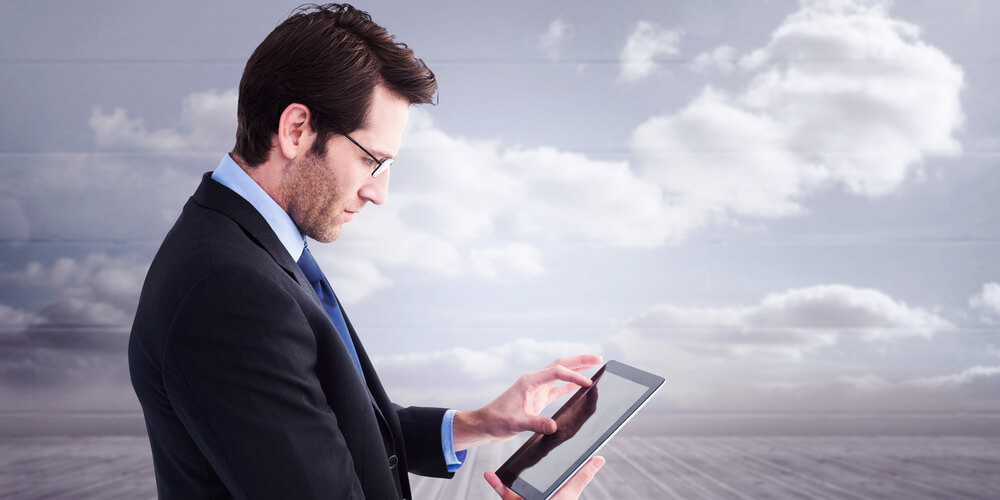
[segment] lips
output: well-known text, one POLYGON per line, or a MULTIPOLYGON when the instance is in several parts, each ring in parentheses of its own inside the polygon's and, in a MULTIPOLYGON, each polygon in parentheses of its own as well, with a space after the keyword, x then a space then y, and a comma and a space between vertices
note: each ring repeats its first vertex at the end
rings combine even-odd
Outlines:
POLYGON ((356 213, 356 212, 345 210, 345 212, 346 220, 349 221, 353 220, 353 218, 356 213))

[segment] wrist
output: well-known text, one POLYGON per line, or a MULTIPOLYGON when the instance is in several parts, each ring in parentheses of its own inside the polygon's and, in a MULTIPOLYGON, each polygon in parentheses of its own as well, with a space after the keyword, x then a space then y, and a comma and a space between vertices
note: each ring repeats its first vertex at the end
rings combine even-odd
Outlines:
POLYGON ((486 421, 480 409, 475 411, 457 411, 454 416, 452 429, 454 448, 456 451, 461 450, 465 450, 475 446, 486 444, 493 440, 486 428, 486 421))

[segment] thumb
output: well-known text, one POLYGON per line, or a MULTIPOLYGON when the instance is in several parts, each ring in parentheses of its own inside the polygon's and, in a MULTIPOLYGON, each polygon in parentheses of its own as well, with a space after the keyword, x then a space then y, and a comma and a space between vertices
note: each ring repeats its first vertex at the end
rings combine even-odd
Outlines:
POLYGON ((559 490, 552 500, 577 500, 583 490, 593 479, 598 470, 604 465, 605 461, 603 457, 599 456, 594 456, 559 490))
POLYGON ((523 424, 525 430, 529 430, 544 434, 551 434, 557 431, 557 423, 551 418, 539 416, 530 416, 523 424))

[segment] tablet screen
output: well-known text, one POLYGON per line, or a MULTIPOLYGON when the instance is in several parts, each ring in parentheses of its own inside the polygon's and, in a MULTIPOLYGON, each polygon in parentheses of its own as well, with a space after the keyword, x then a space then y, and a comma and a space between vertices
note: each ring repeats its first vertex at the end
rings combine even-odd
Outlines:
POLYGON ((574 464, 582 463, 629 418, 657 387, 628 378, 622 374, 629 374, 620 363, 611 362, 617 370, 609 370, 605 366, 592 378, 594 384, 577 392, 553 417, 557 423, 557 432, 547 435, 535 434, 496 472, 505 483, 510 484, 517 478, 541 492, 546 492, 562 484, 574 464))

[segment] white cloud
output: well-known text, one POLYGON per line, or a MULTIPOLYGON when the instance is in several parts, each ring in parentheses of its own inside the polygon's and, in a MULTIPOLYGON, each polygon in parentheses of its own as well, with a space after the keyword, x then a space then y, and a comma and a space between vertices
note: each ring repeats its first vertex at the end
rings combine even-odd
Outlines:
POLYGON ((969 298, 969 304, 971 308, 981 311, 983 319, 988 322, 993 322, 1000 319, 1000 284, 993 282, 984 284, 981 292, 969 298))
POLYGON ((640 174, 662 186, 675 203, 706 215, 726 215, 770 217, 798 214, 803 211, 800 200, 828 177, 826 171, 819 166, 802 163, 796 154, 784 147, 790 137, 786 125, 779 120, 734 106, 732 98, 720 91, 707 87, 693 102, 676 114, 651 118, 636 128, 631 140, 633 149, 640 162, 640 174))
POLYGON ((199 174, 214 167, 223 153, 219 152, 208 155, 125 155, 100 153, 84 154, 33 155, 20 162, 0 168, 0 185, 7 189, 20 206, 32 239, 83 240, 160 240, 177 217, 185 201, 198 185, 199 174))
POLYGON ((837 382, 860 391, 875 391, 883 389, 890 385, 890 382, 878 376, 869 374, 868 375, 852 376, 844 376, 837 378, 837 382))
POLYGON ((666 56, 676 56, 680 54, 679 44, 683 34, 681 31, 664 29, 644 20, 640 20, 631 33, 619 56, 621 66, 619 76, 621 80, 628 82, 638 81, 652 74, 659 66, 659 59, 666 56))
POLYGON ((712 50, 698 54, 692 61, 692 67, 697 71, 706 72, 712 70, 717 70, 726 73, 733 71, 736 66, 736 50, 732 47, 727 45, 723 45, 712 50))
POLYGON ((183 100, 180 118, 180 125, 176 128, 165 128, 148 132, 141 118, 129 118, 125 109, 119 107, 108 113, 99 108, 93 108, 89 124, 100 147, 121 147, 155 151, 197 150, 218 152, 227 151, 233 146, 236 127, 236 113, 237 95, 236 88, 221 92, 211 91, 193 93, 183 100))
POLYGON ((414 171, 395 201, 397 209, 429 215, 420 223, 440 234, 447 234, 453 242, 502 235, 525 239, 556 240, 581 239, 628 247, 650 247, 664 243, 677 229, 669 226, 670 216, 657 186, 636 176, 626 162, 594 160, 583 155, 547 147, 505 147, 496 142, 471 140, 452 136, 434 127, 419 109, 413 114, 421 114, 405 141, 405 148, 435 153, 414 157, 414 171))
MULTIPOLYGON (((34 390, 78 390, 92 396, 95 388, 108 382, 120 388, 127 388, 128 373, 125 353, 128 333, 137 304, 139 291, 147 265, 135 256, 114 257, 103 254, 92 254, 81 259, 61 258, 49 265, 31 262, 21 271, 0 275, 0 286, 16 285, 17 289, 35 295, 39 292, 31 288, 51 288, 51 297, 34 312, 20 311, 0 304, 0 337, 5 337, 0 352, 0 386, 34 390)), ((96 408, 101 404, 91 400, 96 408)))
MULTIPOLYGON (((406 181, 395 181, 389 205, 368 209, 337 244, 344 258, 377 266, 409 266, 448 276, 500 276, 483 263, 500 248, 549 240, 585 240, 626 247, 654 247, 679 238, 705 223, 739 217, 781 217, 805 213, 808 197, 837 184, 857 194, 873 196, 895 191, 928 154, 957 154, 961 148, 952 136, 962 120, 959 97, 963 82, 962 71, 939 50, 922 41, 917 27, 891 18, 882 2, 805 2, 775 30, 768 44, 742 59, 751 79, 738 93, 707 87, 678 112, 649 118, 635 129, 630 142, 636 163, 597 160, 581 154, 544 147, 526 147, 460 137, 436 128, 425 111, 414 109, 401 156, 409 164, 406 181)), ((183 101, 179 127, 151 132, 124 112, 94 112, 91 125, 100 144, 156 150, 191 147, 229 148, 237 91, 194 93, 183 101)), ((681 34, 640 21, 622 52, 624 78, 640 78, 654 70, 657 57, 676 55, 681 34)), ((736 55, 726 45, 704 55, 707 65, 731 61, 736 55)), ((552 42, 566 35, 566 25, 557 19, 550 28, 552 42)), ((176 213, 159 206, 165 220, 176 213)), ((187 195, 169 191, 175 200, 187 195)))
POLYGON ((408 166, 404 177, 394 179, 387 204, 365 209, 328 250, 340 257, 368 261, 380 268, 404 266, 452 277, 474 275, 500 281, 538 276, 544 269, 539 245, 548 241, 584 240, 622 247, 652 248, 680 235, 692 225, 682 211, 668 209, 657 186, 636 176, 625 162, 595 160, 586 156, 545 147, 532 148, 506 147, 496 141, 482 141, 453 136, 437 128, 425 111, 414 108, 399 157, 408 166))
POLYGON ((560 19, 555 19, 549 25, 545 33, 542 34, 539 40, 539 49, 546 57, 552 60, 558 60, 562 46, 570 32, 569 25, 560 19))
POLYGON ((174 130, 163 129, 152 132, 147 131, 142 119, 129 119, 125 109, 117 107, 109 113, 105 113, 103 109, 95 107, 92 111, 89 125, 94 132, 98 145, 105 147, 124 145, 156 151, 184 149, 187 145, 187 141, 174 130))
POLYGON ((90 326, 103 325, 126 326, 130 325, 134 314, 134 310, 127 311, 103 301, 96 301, 88 298, 73 296, 68 296, 59 299, 45 306, 39 312, 49 323, 68 326, 90 326))
POLYGON ((967 386, 971 384, 984 383, 991 383, 1000 389, 1000 365, 992 366, 984 366, 978 365, 969 368, 957 373, 940 376, 919 378, 911 381, 909 383, 916 386, 936 389, 963 386, 967 386))
POLYGON ((582 354, 601 354, 600 345, 578 342, 541 341, 525 338, 518 338, 501 345, 484 349, 457 347, 436 351, 374 357, 373 361, 385 386, 390 389, 393 399, 428 404, 447 404, 471 409, 487 402, 511 384, 523 373, 539 370, 557 358, 582 354))
POLYGON ((137 305, 139 293, 149 264, 142 262, 135 256, 114 257, 99 253, 89 255, 81 259, 60 258, 47 267, 36 261, 28 263, 22 271, 0 274, 0 283, 11 283, 31 287, 45 287, 57 289, 56 297, 41 308, 36 314, 50 324, 65 325, 109 325, 126 326, 130 324, 137 305))
POLYGON ((17 333, 30 326, 36 325, 46 322, 43 318, 33 313, 10 307, 0 303, 0 334, 4 334, 17 333))
POLYGON ((745 315, 746 324, 760 328, 780 327, 835 330, 847 335, 857 335, 867 341, 882 341, 914 336, 928 338, 937 332, 951 328, 951 324, 937 315, 919 308, 910 307, 878 290, 835 284, 796 289, 766 296, 759 306, 745 315))
POLYGON ((0 277, 3 281, 36 286, 60 287, 79 284, 90 272, 81 264, 72 258, 57 258, 51 266, 47 268, 37 261, 28 262, 23 271, 3 274, 0 277))
POLYGON ((383 275, 375 265, 368 261, 355 258, 338 258, 336 246, 324 246, 317 244, 309 244, 316 258, 336 293, 338 299, 346 305, 355 304, 379 290, 391 285, 392 281, 383 275))
MULTIPOLYGON (((927 394, 928 383, 916 384, 900 375, 900 358, 912 364, 915 354, 930 356, 944 338, 959 343, 959 335, 938 335, 956 330, 950 322, 927 309, 911 306, 878 290, 835 284, 792 289, 768 294, 755 304, 720 307, 696 307, 661 304, 625 322, 602 345, 607 358, 617 358, 666 377, 670 384, 659 406, 690 410, 878 410, 965 408, 1000 408, 1000 398, 990 397, 979 400, 966 392, 945 390, 927 394)), ((977 369, 954 378, 993 374, 977 369)), ((922 373, 933 373, 934 366, 927 365, 922 373)), ((911 368, 902 371, 912 377, 911 368)))
POLYGON ((544 272, 540 253, 535 248, 528 245, 515 243, 502 247, 475 249, 470 254, 470 260, 473 270, 479 275, 493 279, 513 279, 536 276, 544 272))
POLYGON ((953 328, 948 321, 923 309, 911 307, 877 290, 835 284, 792 289, 785 292, 768 294, 756 305, 743 307, 709 308, 682 307, 668 304, 655 306, 642 315, 627 322, 611 340, 622 352, 655 364, 664 363, 657 359, 664 349, 685 351, 690 356, 720 359, 742 358, 796 361, 819 349, 836 345, 841 339, 856 339, 866 342, 880 342, 912 337, 928 338, 939 332, 953 328))
MULTIPOLYGON (((821 367, 791 363, 771 351, 755 357, 737 356, 723 358, 687 350, 683 338, 672 336, 661 343, 641 342, 623 350, 622 341, 630 337, 635 341, 640 331, 649 333, 647 328, 627 328, 601 345, 572 342, 547 342, 521 338, 493 348, 477 349, 462 347, 376 357, 374 363, 393 398, 407 403, 442 404, 470 410, 484 404, 511 384, 520 373, 537 370, 558 357, 587 353, 603 354, 606 359, 617 359, 665 377, 668 382, 653 403, 654 408, 665 409, 724 411, 889 411, 1000 410, 1000 366, 977 366, 950 375, 919 378, 898 378, 882 364, 866 368, 846 365, 821 367), (447 377, 442 376, 442 367, 447 367, 447 377)), ((691 313, 685 322, 688 327, 713 323, 704 310, 691 313)), ((749 327, 746 336, 759 333, 749 327)))
POLYGON ((879 196, 896 191, 928 155, 958 155, 962 148, 953 135, 964 121, 959 97, 964 84, 963 71, 940 50, 922 41, 918 27, 889 17, 884 2, 807 1, 774 32, 768 45, 743 58, 742 65, 752 72, 749 83, 734 94, 708 87, 679 112, 649 118, 634 131, 631 143, 643 175, 659 183, 671 199, 702 213, 705 218, 738 216, 775 217, 803 213, 803 200, 821 189, 838 186, 858 195, 879 196))
MULTIPOLYGON (((889 379, 875 375, 844 376, 826 380, 795 383, 751 384, 730 393, 731 401, 737 402, 737 408, 773 411, 861 411, 886 412, 997 411, 1000 407, 1000 366, 976 366, 955 374, 914 379, 889 379)), ((717 400, 714 405, 726 404, 717 400)))
MULTIPOLYGON (((387 205, 367 208, 328 251, 345 281, 360 277, 356 291, 345 291, 357 301, 391 283, 384 275, 390 267, 403 267, 450 277, 476 276, 494 279, 535 276, 544 271, 543 243, 581 241, 628 248, 652 248, 683 238, 688 232, 709 222, 741 217, 780 217, 805 213, 809 196, 836 184, 856 193, 873 196, 893 191, 928 154, 954 154, 961 150, 951 135, 962 120, 958 97, 963 82, 962 71, 937 49, 921 41, 916 27, 888 17, 887 9, 855 5, 845 0, 834 5, 807 2, 775 31, 769 44, 743 60, 751 80, 742 90, 732 93, 709 87, 676 113, 652 117, 637 127, 630 140, 636 162, 602 160, 545 146, 522 146, 456 136, 436 127, 425 110, 414 108, 399 157, 408 170, 395 178, 387 205)), ((95 113, 95 132, 102 143, 154 149, 176 146, 174 138, 190 147, 199 145, 193 131, 204 123, 206 136, 230 137, 236 90, 192 94, 185 100, 179 129, 150 132, 127 117, 95 113)), ((624 75, 637 79, 654 71, 657 57, 677 54, 681 34, 640 22, 622 53, 624 75)), ((734 56, 719 48, 715 58, 726 61, 734 56)))
MULTIPOLYGON (((853 374, 840 375, 824 373, 815 366, 782 371, 773 369, 774 360, 761 359, 755 363, 732 361, 715 363, 703 359, 694 364, 668 350, 658 353, 670 363, 682 363, 677 367, 632 361, 637 365, 665 376, 667 384, 653 406, 689 411, 854 412, 1000 411, 1000 366, 975 366, 953 374, 909 379, 870 373, 855 374, 858 367, 844 368, 853 374)), ((885 366, 871 366, 872 370, 885 370, 885 366)))
MULTIPOLYGON (((505 146, 498 141, 476 140, 451 135, 436 127, 425 110, 413 109, 400 154, 408 169, 402 181, 395 181, 387 205, 367 208, 333 246, 316 245, 315 254, 332 268, 331 277, 350 282, 355 289, 343 288, 346 300, 360 300, 391 283, 383 274, 386 267, 408 267, 452 277, 473 275, 493 279, 529 278, 544 272, 543 259, 537 245, 546 241, 584 240, 625 247, 650 248, 680 236, 701 222, 684 208, 665 204, 659 186, 636 176, 627 162, 596 160, 581 154, 544 147, 505 146)), ((182 123, 206 123, 221 130, 222 100, 235 106, 235 90, 218 93, 213 91, 193 94, 185 99, 182 123)), ((107 143, 156 150, 163 145, 148 137, 183 136, 178 130, 169 133, 109 134, 117 139, 100 138, 110 127, 94 126, 98 139, 107 143)), ((124 189, 132 177, 124 170, 122 176, 106 175, 101 186, 128 192, 149 190, 149 183, 124 189)), ((176 185, 192 189, 197 179, 182 176, 158 183, 168 187, 176 185)), ((170 192, 173 203, 179 206, 188 192, 158 189, 156 193, 170 192)), ((164 220, 172 220, 176 215, 165 202, 161 208, 164 220)), ((74 184, 63 176, 55 176, 51 181, 74 184)), ((81 178, 85 186, 95 181, 81 178)), ((161 177, 174 170, 161 170, 161 177)))

